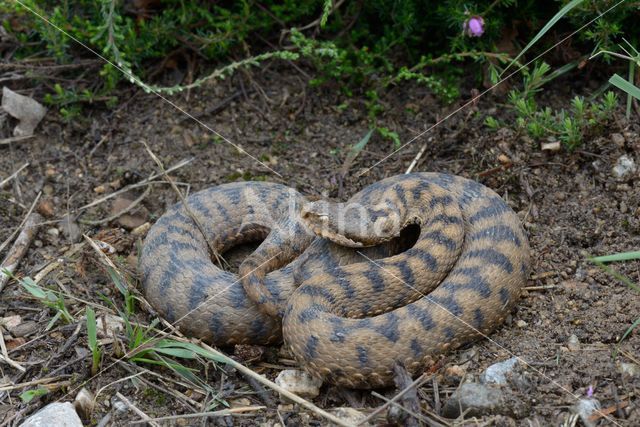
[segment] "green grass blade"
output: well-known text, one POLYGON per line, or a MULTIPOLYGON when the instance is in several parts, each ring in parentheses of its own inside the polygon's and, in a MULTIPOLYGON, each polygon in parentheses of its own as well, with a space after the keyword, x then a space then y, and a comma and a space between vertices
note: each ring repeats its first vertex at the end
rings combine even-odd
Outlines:
POLYGON ((631 252, 626 252, 597 257, 592 258, 593 261, 603 263, 621 261, 626 261, 631 260, 640 259, 640 251, 629 251, 631 252))
POLYGON ((500 75, 501 76, 515 63, 519 60, 522 55, 526 52, 536 43, 562 18, 575 7, 581 4, 585 0, 573 0, 566 5, 557 13, 547 23, 538 33, 525 47, 511 63, 504 69, 500 75))
POLYGON ((97 348, 97 325, 94 310, 90 307, 86 307, 86 321, 88 341, 89 348, 94 352, 97 348))
POLYGON ((632 324, 625 332, 621 338, 616 346, 613 355, 614 359, 619 351, 619 347, 626 338, 634 329, 640 325, 640 318, 637 318, 632 324))
POLYGON ((640 88, 639 88, 617 74, 614 74, 609 80, 610 83, 615 86, 624 91, 628 94, 640 100, 640 88))

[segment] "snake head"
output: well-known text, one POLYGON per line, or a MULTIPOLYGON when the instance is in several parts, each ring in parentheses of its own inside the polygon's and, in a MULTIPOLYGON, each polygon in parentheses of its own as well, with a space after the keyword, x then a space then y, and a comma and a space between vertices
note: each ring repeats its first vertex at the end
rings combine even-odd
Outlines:
POLYGON ((400 221, 399 216, 394 209, 389 209, 387 205, 368 207, 355 203, 335 203, 326 201, 307 202, 301 209, 301 219, 316 235, 328 239, 341 246, 356 247, 374 246, 385 242, 400 234, 400 221))

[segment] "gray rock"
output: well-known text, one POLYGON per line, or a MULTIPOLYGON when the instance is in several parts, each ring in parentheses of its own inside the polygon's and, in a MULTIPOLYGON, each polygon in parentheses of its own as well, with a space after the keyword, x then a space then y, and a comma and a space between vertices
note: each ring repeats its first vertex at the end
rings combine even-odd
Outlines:
POLYGON ((82 427, 83 425, 72 404, 68 402, 62 403, 52 403, 46 406, 35 414, 29 417, 25 422, 21 424, 21 427, 82 427))
POLYGON ((634 160, 626 154, 618 158, 615 165, 612 170, 613 176, 618 179, 626 178, 630 175, 636 172, 637 169, 634 160))
POLYGON ((457 418, 464 412, 466 418, 477 416, 490 415, 504 415, 519 418, 527 415, 530 409, 526 403, 519 399, 508 389, 497 386, 474 383, 465 383, 459 389, 454 392, 444 406, 443 411, 443 415, 448 418, 457 418))
POLYGON ((481 377, 481 382, 485 384, 489 384, 506 385, 508 375, 512 374, 514 369, 518 365, 519 361, 515 356, 509 359, 502 362, 496 363, 488 367, 484 373, 481 377))

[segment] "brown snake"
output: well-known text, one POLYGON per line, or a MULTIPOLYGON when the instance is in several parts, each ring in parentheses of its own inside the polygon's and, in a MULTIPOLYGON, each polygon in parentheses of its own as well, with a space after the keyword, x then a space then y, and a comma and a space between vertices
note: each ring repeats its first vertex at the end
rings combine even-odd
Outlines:
POLYGON ((284 340, 302 366, 312 374, 341 385, 360 388, 385 386, 392 382, 394 364, 400 364, 413 375, 435 360, 436 355, 466 344, 490 332, 502 322, 518 298, 529 269, 528 241, 516 215, 496 193, 476 182, 456 176, 434 173, 416 173, 388 178, 367 187, 345 203, 308 202, 294 190, 278 184, 252 182, 227 184, 198 192, 187 199, 190 209, 203 225, 210 243, 219 254, 245 241, 265 241, 240 265, 239 277, 212 264, 206 240, 180 203, 171 208, 149 231, 141 256, 143 283, 148 300, 170 321, 176 321, 183 331, 221 346, 239 343, 270 344, 284 340))

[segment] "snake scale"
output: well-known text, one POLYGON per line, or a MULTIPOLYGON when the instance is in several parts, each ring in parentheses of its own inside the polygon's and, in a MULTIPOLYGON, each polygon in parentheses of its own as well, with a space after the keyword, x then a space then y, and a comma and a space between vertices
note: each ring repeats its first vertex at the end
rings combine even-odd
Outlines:
POLYGON ((181 202, 170 208, 148 232, 141 256, 144 289, 149 302, 169 321, 176 322, 185 333, 224 346, 240 343, 269 344, 284 341, 299 363, 313 375, 333 383, 356 388, 378 387, 392 384, 394 364, 400 364, 414 376, 435 360, 436 356, 482 337, 500 325, 518 298, 527 277, 530 262, 528 241, 517 216, 495 192, 472 180, 440 173, 415 173, 386 178, 362 189, 346 203, 310 202, 293 189, 276 183, 254 182, 224 184, 195 193, 186 199, 190 212, 202 225, 202 233, 181 202), (241 263, 238 276, 220 268, 211 261, 210 247, 220 254, 241 243, 263 241, 258 248, 241 263))

